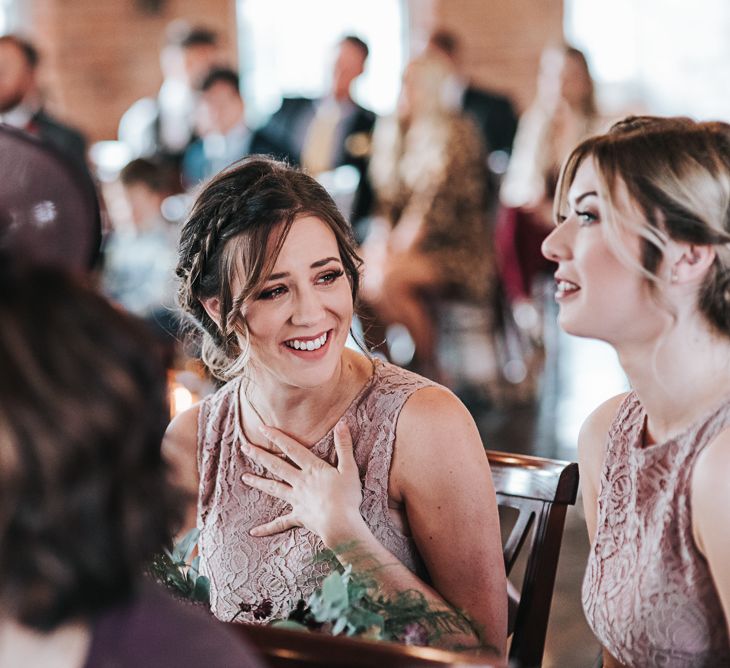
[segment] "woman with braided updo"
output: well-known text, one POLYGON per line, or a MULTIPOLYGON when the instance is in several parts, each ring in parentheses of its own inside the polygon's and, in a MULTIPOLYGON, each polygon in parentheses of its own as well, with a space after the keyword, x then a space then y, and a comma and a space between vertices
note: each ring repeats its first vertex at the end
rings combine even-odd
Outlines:
POLYGON ((475 633, 458 632, 445 639, 449 645, 489 644, 502 652, 506 634, 506 590, 495 496, 485 453, 472 418, 449 391, 421 377, 345 347, 358 293, 360 261, 354 250, 351 230, 324 189, 308 175, 265 157, 243 159, 214 179, 201 193, 181 234, 179 270, 181 303, 197 327, 204 363, 224 383, 218 391, 176 418, 168 430, 166 448, 183 485, 198 497, 197 507, 189 512, 189 525, 200 527, 199 549, 211 580, 212 611, 223 620, 259 621, 285 615, 299 599, 307 599, 322 578, 324 565, 312 560, 318 550, 330 547, 342 563, 367 569, 385 596, 403 590, 419 590, 433 606, 461 608, 474 623, 475 633))
POLYGON ((700 123, 680 118, 631 117, 617 124, 606 134, 586 140, 572 152, 562 170, 555 203, 557 226, 543 244, 544 255, 559 264, 556 276, 560 324, 568 333, 602 339, 614 345, 633 389, 604 403, 586 420, 578 440, 585 513, 592 546, 582 595, 587 619, 604 647, 605 666, 730 666, 730 394, 730 124, 700 123))

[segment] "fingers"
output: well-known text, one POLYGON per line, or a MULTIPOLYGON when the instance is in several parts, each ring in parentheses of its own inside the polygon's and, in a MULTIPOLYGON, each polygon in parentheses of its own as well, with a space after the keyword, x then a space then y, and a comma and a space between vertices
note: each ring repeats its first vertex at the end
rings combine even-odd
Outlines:
POLYGON ((302 469, 306 466, 314 466, 321 463, 321 460, 308 449, 300 443, 283 432, 273 427, 265 426, 261 426, 259 429, 264 436, 276 446, 293 462, 302 469))
POLYGON ((334 431, 334 442, 337 455, 337 468, 340 473, 347 473, 358 470, 354 457, 353 444, 349 428, 344 420, 340 420, 336 425, 334 431))
POLYGON ((279 533, 301 526, 301 525, 295 518, 293 513, 289 513, 289 514, 278 517, 270 522, 253 528, 250 531, 250 535, 258 537, 273 535, 279 533))
POLYGON ((290 484, 293 483, 299 470, 287 462, 278 455, 257 446, 246 444, 242 447, 243 452, 248 455, 251 459, 265 467, 268 471, 290 484))
POLYGON ((243 475, 241 479, 250 486, 260 490, 267 494, 291 503, 291 496, 292 488, 288 485, 282 482, 262 477, 247 473, 243 475))

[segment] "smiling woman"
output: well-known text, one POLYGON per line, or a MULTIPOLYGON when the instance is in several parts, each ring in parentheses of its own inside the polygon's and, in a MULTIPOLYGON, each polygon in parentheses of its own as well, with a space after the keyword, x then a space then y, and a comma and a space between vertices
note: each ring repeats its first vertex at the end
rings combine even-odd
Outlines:
POLYGON ((474 634, 455 633, 443 640, 451 646, 489 644, 502 652, 506 634, 506 590, 495 496, 485 453, 471 416, 450 392, 421 377, 346 348, 359 284, 359 264, 349 227, 324 189, 306 174, 269 159, 254 157, 240 162, 218 176, 203 190, 183 231, 178 273, 182 281, 180 299, 202 337, 203 357, 212 372, 225 382, 219 391, 176 418, 169 427, 165 447, 183 485, 198 498, 197 508, 190 508, 188 524, 201 528, 199 547, 211 580, 212 611, 223 620, 261 621, 262 610, 271 611, 267 618, 284 616, 299 599, 308 599, 327 571, 313 556, 325 547, 334 550, 341 562, 368 571, 385 597, 406 590, 420 591, 433 607, 462 609, 474 623, 474 634))

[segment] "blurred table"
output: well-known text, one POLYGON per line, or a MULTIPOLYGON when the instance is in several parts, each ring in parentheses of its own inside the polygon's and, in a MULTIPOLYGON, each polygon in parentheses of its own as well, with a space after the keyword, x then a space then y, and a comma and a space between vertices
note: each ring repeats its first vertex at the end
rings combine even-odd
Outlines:
POLYGON ((477 656, 473 654, 452 652, 434 648, 407 646, 389 642, 367 640, 275 628, 270 626, 237 624, 232 626, 259 650, 269 666, 273 668, 332 668, 336 667, 361 668, 369 667, 386 668, 434 668, 450 666, 479 666, 483 668, 506 668, 506 662, 488 655, 477 656))

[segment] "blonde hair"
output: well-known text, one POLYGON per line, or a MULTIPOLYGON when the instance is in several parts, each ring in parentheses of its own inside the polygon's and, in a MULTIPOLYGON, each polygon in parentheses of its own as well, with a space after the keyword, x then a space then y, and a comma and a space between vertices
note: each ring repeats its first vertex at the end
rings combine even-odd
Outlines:
POLYGON ((619 256, 645 276, 653 287, 660 283, 658 272, 669 240, 714 247, 716 259, 698 295, 699 310, 717 331, 730 337, 730 125, 720 122, 699 122, 679 117, 665 118, 645 116, 627 118, 613 126, 608 133, 587 139, 575 148, 562 166, 554 204, 554 213, 557 220, 566 206, 568 191, 581 164, 591 158, 597 167, 601 200, 605 210, 601 212, 607 239, 619 256), (637 218, 617 214, 616 200, 621 187, 626 188, 630 203, 642 214, 637 218), (637 234, 642 240, 640 264, 629 253, 624 239, 637 234))

